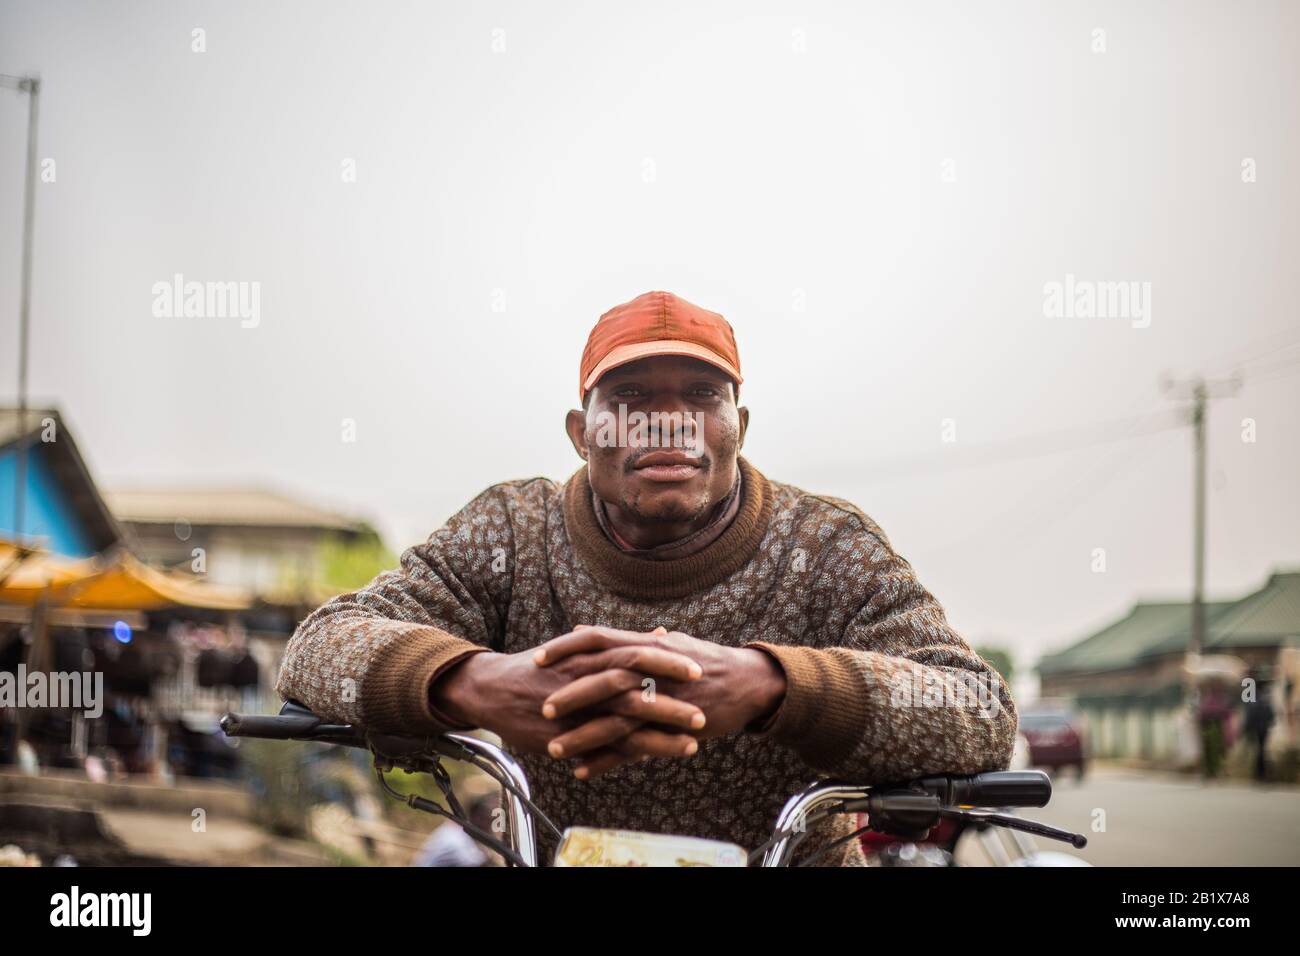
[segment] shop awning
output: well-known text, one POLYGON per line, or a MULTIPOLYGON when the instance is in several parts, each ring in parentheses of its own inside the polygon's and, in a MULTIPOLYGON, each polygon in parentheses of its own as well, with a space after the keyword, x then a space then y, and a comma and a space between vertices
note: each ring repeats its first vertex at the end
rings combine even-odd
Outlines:
POLYGON ((186 576, 149 567, 127 552, 121 550, 112 556, 78 560, 59 557, 48 552, 20 548, 9 541, 0 541, 0 604, 33 606, 45 595, 50 608, 97 610, 147 611, 176 606, 220 610, 240 610, 249 607, 248 595, 236 589, 220 587, 186 576))

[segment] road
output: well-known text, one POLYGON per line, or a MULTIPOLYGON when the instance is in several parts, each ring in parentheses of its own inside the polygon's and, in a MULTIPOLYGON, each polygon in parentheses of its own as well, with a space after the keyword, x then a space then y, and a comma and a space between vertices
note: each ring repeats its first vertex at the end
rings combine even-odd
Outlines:
POLYGON ((1039 840, 1040 849, 1062 849, 1099 866, 1203 865, 1218 866, 1266 865, 1271 866, 1300 866, 1300 788, 1277 785, 1256 786, 1240 781, 1201 782, 1198 778, 1095 765, 1080 784, 1069 774, 1055 780, 1053 798, 1048 808, 1022 811, 1022 815, 1087 835, 1090 845, 1078 851, 1066 844, 1039 840))

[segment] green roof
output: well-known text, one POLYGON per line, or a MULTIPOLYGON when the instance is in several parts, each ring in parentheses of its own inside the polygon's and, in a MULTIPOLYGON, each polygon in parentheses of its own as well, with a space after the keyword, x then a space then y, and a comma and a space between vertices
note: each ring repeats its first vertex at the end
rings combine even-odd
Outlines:
POLYGON ((1210 649, 1254 646, 1300 642, 1300 572, 1275 573, 1263 589, 1237 602, 1213 623, 1207 643, 1210 649))
MULTIPOLYGON (((1191 602, 1138 602, 1127 616, 1062 651, 1042 657, 1037 668, 1040 674, 1107 671, 1127 668, 1146 658, 1181 652, 1187 646, 1191 628, 1191 602)), ((1237 601, 1206 602, 1206 651, 1300 643, 1300 572, 1275 573, 1263 588, 1237 601)))
MULTIPOLYGON (((1037 667, 1041 674, 1083 671, 1102 671, 1122 668, 1130 665, 1156 647, 1181 637, 1185 647, 1191 623, 1191 602, 1140 603, 1127 616, 1060 652, 1044 656, 1037 667)), ((1207 626, 1232 605, 1227 602, 1206 602, 1207 626)))

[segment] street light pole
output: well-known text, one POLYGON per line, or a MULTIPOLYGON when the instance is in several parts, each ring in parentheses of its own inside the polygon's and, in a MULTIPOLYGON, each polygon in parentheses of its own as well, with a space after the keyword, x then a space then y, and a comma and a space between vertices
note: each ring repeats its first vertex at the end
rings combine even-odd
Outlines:
POLYGON ((28 94, 28 119, 21 272, 18 361, 18 410, 14 510, 14 533, 16 541, 21 544, 23 538, 25 494, 27 478, 27 420, 31 282, 37 155, 37 130, 40 82, 38 77, 15 77, 0 74, 0 84, 28 94))
POLYGON ((1207 456, 1206 451, 1206 387, 1203 380, 1198 379, 1193 386, 1194 401, 1192 413, 1192 421, 1194 432, 1194 558, 1193 609, 1190 651, 1198 655, 1203 651, 1205 640, 1204 585, 1205 571, 1206 481, 1207 456))
POLYGON ((1177 400, 1190 401, 1189 418, 1193 427, 1194 443, 1194 516, 1192 621, 1188 647, 1188 654, 1198 655, 1204 651, 1206 637, 1204 604, 1206 524, 1206 473, 1207 465, 1206 432, 1208 399, 1236 394, 1242 381, 1236 376, 1227 380, 1208 382, 1199 376, 1184 382, 1166 381, 1162 384, 1167 395, 1177 400))

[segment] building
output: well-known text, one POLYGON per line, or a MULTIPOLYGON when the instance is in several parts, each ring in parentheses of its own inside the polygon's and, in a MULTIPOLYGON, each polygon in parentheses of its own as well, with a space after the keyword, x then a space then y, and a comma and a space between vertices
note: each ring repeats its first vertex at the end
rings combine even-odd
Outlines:
MULTIPOLYGON (((1133 758, 1160 763, 1187 763, 1195 759, 1195 740, 1190 722, 1189 693, 1192 686, 1186 669, 1192 610, 1187 602, 1138 602, 1128 615, 1060 652, 1043 656, 1038 665, 1043 697, 1066 702, 1086 723, 1091 756, 1133 758)), ((1272 678, 1264 692, 1271 694, 1279 718, 1274 725, 1277 746, 1294 746, 1295 724, 1286 720, 1286 711, 1294 715, 1300 666, 1300 572, 1274 573, 1262 588, 1238 600, 1207 602, 1205 654, 1238 661, 1243 677, 1272 678)))
POLYGON ((287 640, 300 616, 330 595, 368 579, 377 569, 356 558, 357 546, 373 564, 387 559, 376 532, 362 521, 314 507, 288 495, 246 490, 136 491, 102 495, 64 419, 56 409, 28 409, 23 421, 13 408, 0 408, 0 671, 102 673, 106 700, 102 718, 87 719, 77 708, 0 708, 0 763, 13 760, 27 746, 43 766, 90 769, 92 764, 154 775, 221 775, 235 772, 234 749, 217 731, 216 718, 227 709, 257 712, 274 706, 274 679, 287 640), (340 574, 336 564, 365 579, 331 587, 340 574), (342 548, 353 560, 332 562, 342 548))
POLYGON ((19 530, 24 537, 40 539, 51 552, 71 557, 87 557, 107 551, 124 540, 123 531, 101 497, 72 434, 56 409, 27 409, 25 422, 21 426, 18 409, 0 407, 0 536, 16 537, 19 530), (21 507, 23 529, 15 529, 18 501, 18 472, 25 471, 21 507))
POLYGON ((299 616, 342 588, 329 588, 328 558, 333 546, 383 549, 377 532, 362 520, 308 504, 298 497, 261 488, 223 488, 189 489, 112 490, 104 494, 110 509, 130 537, 137 554, 151 564, 202 573, 215 584, 247 590, 254 598, 259 623, 265 629, 291 631, 299 616))

